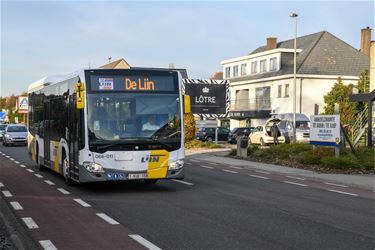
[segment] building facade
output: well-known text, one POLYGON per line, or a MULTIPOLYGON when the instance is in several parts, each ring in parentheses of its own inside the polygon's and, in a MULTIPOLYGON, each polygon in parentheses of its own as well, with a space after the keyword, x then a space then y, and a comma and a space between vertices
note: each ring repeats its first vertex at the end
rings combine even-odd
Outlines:
MULTIPOLYGON (((267 39, 267 44, 252 51, 249 55, 222 61, 223 70, 225 79, 230 81, 230 106, 229 115, 231 128, 245 126, 255 126, 262 125, 274 113, 293 113, 294 53, 294 39, 277 42, 277 38, 271 37, 267 39)), ((326 31, 323 31, 297 38, 297 54, 296 113, 303 113, 308 116, 313 115, 316 110, 323 113, 324 103, 324 97, 331 89, 340 76, 344 84, 357 84, 358 76, 364 69, 369 69, 370 61, 369 56, 358 50, 326 31)), ((371 38, 371 29, 367 28, 362 30, 362 39, 370 34, 371 38)), ((363 41, 362 46, 368 46, 363 41)))

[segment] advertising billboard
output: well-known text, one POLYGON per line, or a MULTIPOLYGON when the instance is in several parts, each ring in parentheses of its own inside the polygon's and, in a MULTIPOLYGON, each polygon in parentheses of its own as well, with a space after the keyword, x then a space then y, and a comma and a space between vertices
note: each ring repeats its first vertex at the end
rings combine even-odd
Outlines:
POLYGON ((316 145, 329 146, 339 146, 340 142, 340 115, 313 115, 311 117, 310 140, 310 144, 316 145))
POLYGON ((226 84, 218 84, 198 83, 188 84, 188 82, 185 86, 185 94, 189 95, 191 100, 191 109, 193 114, 226 114, 226 88, 227 88, 226 84))
POLYGON ((28 97, 26 96, 22 96, 18 97, 18 113, 28 113, 28 97))

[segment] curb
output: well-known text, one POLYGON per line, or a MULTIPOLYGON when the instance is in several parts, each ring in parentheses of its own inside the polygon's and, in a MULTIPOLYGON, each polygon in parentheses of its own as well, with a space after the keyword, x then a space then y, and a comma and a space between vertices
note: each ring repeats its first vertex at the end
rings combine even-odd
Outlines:
POLYGON ((17 218, 15 214, 7 204, 7 202, 0 195, 0 219, 4 222, 5 228, 9 235, 10 239, 16 248, 20 250, 36 250, 41 248, 31 239, 26 230, 17 218))

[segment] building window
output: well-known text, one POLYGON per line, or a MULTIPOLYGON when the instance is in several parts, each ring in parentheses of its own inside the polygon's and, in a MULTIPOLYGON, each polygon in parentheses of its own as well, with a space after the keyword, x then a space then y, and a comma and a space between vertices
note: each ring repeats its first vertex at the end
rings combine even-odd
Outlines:
POLYGON ((256 74, 257 72, 257 62, 252 62, 251 65, 251 74, 256 74))
POLYGON ((225 70, 225 76, 226 78, 230 78, 231 68, 230 67, 226 67, 225 70))
POLYGON ((238 65, 235 65, 233 68, 233 77, 237 77, 238 76, 238 72, 239 68, 238 65))
POLYGON ((285 96, 283 97, 289 97, 289 84, 286 84, 285 87, 285 96))
POLYGON ((246 72, 247 64, 241 64, 241 76, 247 75, 246 74, 246 72))
POLYGON ((270 71, 276 71, 277 69, 277 59, 278 58, 274 57, 270 59, 270 71))
POLYGON ((278 93, 277 97, 280 98, 282 97, 282 85, 278 85, 278 93))
POLYGON ((260 87, 255 89, 256 99, 256 108, 259 110, 265 109, 269 109, 271 107, 270 102, 270 87, 260 87))
POLYGON ((267 65, 266 64, 267 60, 261 60, 260 63, 260 73, 266 72, 267 70, 267 65))

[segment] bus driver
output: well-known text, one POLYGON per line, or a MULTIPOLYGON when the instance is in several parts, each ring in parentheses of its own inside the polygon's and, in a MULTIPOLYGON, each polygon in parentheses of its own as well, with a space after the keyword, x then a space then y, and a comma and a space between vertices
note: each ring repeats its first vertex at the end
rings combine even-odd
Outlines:
POLYGON ((155 115, 152 115, 148 117, 148 122, 144 124, 143 123, 142 130, 143 131, 152 131, 156 130, 160 128, 160 126, 156 124, 156 119, 155 115))

